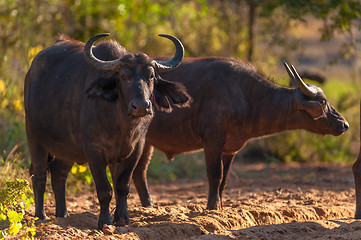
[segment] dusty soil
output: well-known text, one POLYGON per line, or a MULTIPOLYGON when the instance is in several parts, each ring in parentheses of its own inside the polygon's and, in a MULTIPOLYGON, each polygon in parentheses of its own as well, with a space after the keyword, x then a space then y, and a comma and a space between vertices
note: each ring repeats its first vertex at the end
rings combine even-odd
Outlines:
MULTIPOLYGON (((223 210, 215 211, 206 210, 207 180, 203 179, 190 180, 186 179, 150 185, 150 190, 155 203, 154 207, 141 207, 138 197, 133 187, 128 201, 131 223, 124 227, 116 227, 109 226, 104 228, 105 233, 96 230, 97 226, 98 204, 95 192, 90 192, 70 194, 67 199, 70 217, 63 219, 54 219, 54 203, 51 199, 46 205, 46 211, 51 220, 40 223, 36 238, 41 239, 179 239, 361 239, 361 221, 352 219, 355 209, 354 183, 350 165, 309 165, 289 164, 285 165, 256 163, 258 164, 235 164, 225 191, 223 202, 223 210)), ((33 214, 33 208, 29 214, 33 214)))

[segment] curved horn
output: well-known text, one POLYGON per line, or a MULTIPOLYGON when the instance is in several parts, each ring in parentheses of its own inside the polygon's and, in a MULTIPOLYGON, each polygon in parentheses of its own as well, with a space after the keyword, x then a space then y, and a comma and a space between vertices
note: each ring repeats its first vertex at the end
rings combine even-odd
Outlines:
POLYGON ((298 84, 296 80, 295 77, 292 72, 289 66, 285 61, 284 64, 284 65, 288 74, 290 78, 297 87, 298 84))
POLYGON ((302 93, 311 98, 315 98, 317 94, 318 93, 304 83, 302 79, 299 75, 294 66, 292 64, 291 66, 292 70, 294 77, 295 75, 295 79, 297 83, 297 84, 302 92, 302 93))
POLYGON ((96 69, 102 71, 113 71, 118 67, 122 60, 118 59, 110 61, 104 61, 97 58, 93 55, 92 48, 94 42, 100 38, 111 35, 108 33, 102 33, 104 34, 99 34, 92 37, 88 40, 84 48, 84 54, 85 58, 89 65, 93 66, 96 69))
POLYGON ((174 44, 176 48, 176 50, 175 54, 173 58, 166 61, 153 60, 153 64, 155 65, 156 71, 161 72, 165 72, 170 71, 179 66, 183 59, 184 55, 184 48, 181 42, 176 37, 169 35, 163 34, 159 34, 160 37, 164 37, 170 39, 174 44))

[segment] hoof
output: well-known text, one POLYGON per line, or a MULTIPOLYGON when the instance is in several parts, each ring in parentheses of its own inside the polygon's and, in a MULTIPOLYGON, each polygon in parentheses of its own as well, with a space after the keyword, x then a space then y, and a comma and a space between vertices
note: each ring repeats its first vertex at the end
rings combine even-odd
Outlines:
POLYGON ((54 215, 58 218, 65 218, 69 217, 69 215, 67 211, 66 213, 58 214, 54 215))
POLYGON ((122 227, 129 224, 130 223, 129 219, 120 219, 118 220, 113 222, 114 225, 118 227, 122 227))
POLYGON ((149 202, 142 204, 142 207, 153 207, 154 206, 153 202, 149 202))
POLYGON ((37 222, 39 220, 47 220, 48 219, 45 213, 40 213, 42 214, 37 214, 36 213, 35 218, 37 218, 37 222))
POLYGON ((142 207, 150 207, 154 206, 153 202, 151 198, 147 198, 146 200, 141 200, 142 207))
POLYGON ((214 204, 208 204, 207 207, 208 210, 221 210, 222 208, 222 206, 220 202, 218 202, 214 204))
POLYGON ((98 230, 102 230, 104 225, 112 225, 112 221, 111 220, 110 215, 106 215, 108 216, 100 216, 98 222, 98 230))

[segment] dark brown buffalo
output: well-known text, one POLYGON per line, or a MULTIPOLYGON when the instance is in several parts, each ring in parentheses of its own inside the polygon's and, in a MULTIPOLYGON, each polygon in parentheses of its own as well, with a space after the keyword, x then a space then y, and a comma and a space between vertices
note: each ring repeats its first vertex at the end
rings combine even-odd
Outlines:
MULTIPOLYGON (((361 121, 360 124, 360 148, 357 160, 356 161, 353 166, 353 173, 355 182, 356 202, 356 207, 355 218, 357 219, 361 219, 361 121)), ((361 100, 360 102, 360 121, 361 119, 361 100)))
POLYGON ((148 192, 146 178, 146 172, 154 147, 165 153, 169 159, 180 153, 196 151, 204 149, 209 187, 209 191, 207 209, 220 209, 222 192, 225 187, 229 170, 235 155, 251 139, 287 130, 300 129, 305 129, 318 134, 332 134, 336 136, 345 132, 349 126, 346 120, 329 103, 321 88, 313 85, 306 85, 292 66, 292 70, 287 67, 289 74, 297 83, 298 88, 290 88, 281 86, 269 81, 255 71, 251 65, 238 61, 226 58, 202 58, 198 59, 185 59, 180 67, 171 72, 162 74, 166 79, 183 83, 194 100, 191 108, 177 109, 170 114, 157 113, 149 128, 142 156, 133 174, 133 179, 143 206, 153 205, 148 192))
POLYGON ((190 99, 182 84, 163 80, 158 73, 172 70, 178 66, 183 59, 184 51, 181 42, 173 36, 161 35, 172 40, 176 47, 176 53, 172 59, 165 61, 153 60, 144 54, 134 54, 129 52, 115 41, 103 41, 93 48, 93 42, 99 38, 110 34, 101 34, 91 38, 86 44, 60 36, 56 43, 40 52, 34 59, 25 79, 25 106, 27 139, 32 161, 30 171, 32 177, 35 200, 35 216, 41 219, 46 218, 43 205, 47 169, 50 169, 52 185, 56 202, 56 217, 68 217, 65 199, 65 184, 68 173, 74 162, 82 164, 88 162, 92 174, 95 181, 100 208, 98 228, 102 228, 103 224, 112 224, 109 209, 109 203, 112 197, 112 189, 106 177, 106 166, 118 163, 118 168, 113 168, 112 173, 116 196, 116 210, 114 216, 114 223, 121 225, 129 221, 126 201, 129 190, 129 182, 135 166, 143 150, 146 132, 153 115, 153 103, 158 109, 170 111, 172 104, 181 107, 188 105, 190 99))

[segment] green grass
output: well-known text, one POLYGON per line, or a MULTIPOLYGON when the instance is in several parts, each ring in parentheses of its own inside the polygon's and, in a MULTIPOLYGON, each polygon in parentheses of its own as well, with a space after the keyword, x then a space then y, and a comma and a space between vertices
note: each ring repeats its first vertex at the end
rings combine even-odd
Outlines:
POLYGON ((170 161, 166 158, 165 154, 157 150, 155 150, 151 161, 148 170, 148 178, 153 181, 157 182, 160 180, 173 180, 179 178, 191 178, 202 177, 206 175, 205 164, 203 152, 199 152, 190 154, 183 154, 175 157, 174 160, 170 161))

